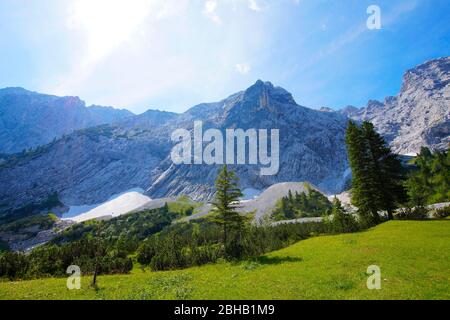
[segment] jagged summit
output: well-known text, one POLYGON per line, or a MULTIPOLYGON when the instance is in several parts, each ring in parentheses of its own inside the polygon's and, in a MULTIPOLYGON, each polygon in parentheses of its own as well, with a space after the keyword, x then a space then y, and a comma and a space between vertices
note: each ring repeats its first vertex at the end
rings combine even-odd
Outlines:
POLYGON ((87 107, 84 101, 77 97, 68 96, 66 97, 61 97, 33 92, 22 88, 16 87, 10 88, 0 89, 0 153, 9 154, 46 144, 53 140, 76 130, 117 121, 133 115, 132 113, 126 110, 122 110, 97 106, 87 107))
POLYGON ((34 92, 32 92, 27 90, 21 87, 5 87, 7 88, 0 89, 0 95, 9 94, 30 94, 34 92))
POLYGON ((283 88, 279 87, 275 87, 271 82, 265 82, 261 80, 257 80, 254 85, 250 86, 246 91, 245 89, 244 95, 245 99, 249 100, 260 99, 271 99, 283 103, 296 104, 296 103, 292 96, 288 91, 283 88))
POLYGON ((356 120, 365 120, 373 122, 377 129, 388 141, 396 153, 416 155, 422 146, 427 146, 433 149, 447 149, 450 141, 450 57, 446 57, 428 61, 404 73, 401 91, 396 97, 387 97, 383 103, 378 101, 369 101, 367 107, 357 110, 341 110, 342 113, 356 120))
MULTIPOLYGON (((229 128, 252 129, 278 129, 280 134, 280 169, 277 175, 261 177, 259 167, 245 165, 235 166, 242 188, 261 190, 280 182, 299 181, 308 181, 326 192, 335 193, 342 191, 349 173, 345 144, 345 131, 348 121, 347 117, 337 112, 322 112, 297 105, 289 92, 268 82, 258 81, 250 87, 218 102, 200 104, 181 114, 170 114, 153 111, 115 123, 68 135, 31 156, 18 156, 16 160, 0 167, 0 199, 10 206, 18 207, 27 203, 43 200, 57 190, 63 203, 70 205, 77 205, 101 203, 113 195, 138 187, 148 191, 148 195, 153 198, 186 194, 196 199, 208 199, 214 194, 214 181, 220 166, 174 165, 169 156, 173 143, 170 138, 173 131, 177 129, 192 130, 194 121, 204 121, 204 128, 216 128, 222 131, 229 128)), ((450 141, 450 95, 448 58, 430 62, 413 69, 405 77, 405 89, 395 97, 387 97, 384 102, 374 101, 369 103, 369 107, 360 109, 352 107, 345 109, 354 120, 371 120, 397 153, 414 153, 424 144, 438 149, 450 141)), ((81 117, 79 124, 86 126, 85 117, 77 113, 62 117, 56 112, 52 118, 48 119, 48 104, 36 104, 35 99, 18 95, 17 99, 4 99, 0 96, 1 119, 0 126, 0 147, 17 147, 17 141, 25 137, 29 139, 39 137, 36 133, 48 132, 55 133, 51 124, 58 124, 62 128, 67 129, 61 119, 72 122, 81 117), (9 146, 3 142, 15 142, 9 146)), ((84 113, 88 108, 80 108, 84 113)), ((65 99, 56 102, 61 104, 65 99)))
POLYGON ((403 77, 403 83, 401 91, 403 93, 413 90, 423 89, 427 91, 444 89, 446 87, 450 84, 450 57, 446 57, 428 61, 418 66, 407 71, 403 77))

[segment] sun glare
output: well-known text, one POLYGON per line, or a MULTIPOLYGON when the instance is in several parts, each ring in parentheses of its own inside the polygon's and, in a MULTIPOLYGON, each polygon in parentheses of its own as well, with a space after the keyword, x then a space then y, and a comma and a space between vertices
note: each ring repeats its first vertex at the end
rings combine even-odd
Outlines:
POLYGON ((152 0, 135 0, 131 1, 119 0, 76 0, 71 7, 67 26, 71 29, 84 32, 86 37, 87 47, 87 54, 84 63, 88 64, 97 61, 109 53, 126 40, 135 32, 136 32, 149 14, 156 1, 152 0))

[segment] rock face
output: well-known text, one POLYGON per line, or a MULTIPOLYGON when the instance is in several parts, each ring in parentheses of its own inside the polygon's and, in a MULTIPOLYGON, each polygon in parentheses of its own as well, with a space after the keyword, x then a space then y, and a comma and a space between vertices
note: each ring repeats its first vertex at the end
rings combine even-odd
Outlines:
POLYGON ((390 143, 394 152, 401 154, 417 154, 422 146, 427 146, 433 149, 447 149, 450 142, 450 57, 430 61, 406 72, 403 79, 402 89, 398 96, 386 98, 384 102, 370 101, 366 107, 362 109, 351 107, 345 108, 340 112, 356 120, 367 120, 373 122, 376 128, 390 143))
POLYGON ((86 107, 84 102, 76 97, 59 97, 35 93, 21 88, 7 88, 0 90, 0 153, 10 154, 20 152, 26 149, 39 146, 50 142, 55 138, 59 138, 63 135, 73 132, 75 130, 118 121, 127 117, 134 116, 130 111, 97 106, 86 107))
MULTIPOLYGON (((325 113, 297 105, 290 93, 280 87, 275 87, 269 82, 258 81, 253 86, 218 103, 210 105, 202 105, 195 107, 179 118, 181 127, 191 129, 194 120, 202 120, 205 128, 216 128, 222 130, 231 128, 250 129, 278 129, 280 133, 280 168, 278 174, 271 176, 260 176, 260 167, 253 165, 230 166, 237 172, 242 189, 252 188, 259 190, 263 190, 276 183, 294 181, 309 181, 325 191, 330 192, 340 191, 343 185, 345 171, 348 167, 344 139, 347 118, 335 113, 325 113)), ((221 166, 197 165, 173 165, 169 157, 160 166, 164 171, 158 180, 153 183, 148 191, 152 197, 173 196, 179 194, 189 194, 195 199, 201 199, 210 198, 214 192, 214 181, 221 166)))
POLYGON ((337 113, 326 113, 299 106, 288 92, 267 82, 258 81, 255 85, 220 102, 198 105, 180 115, 165 112, 153 111, 109 125, 105 125, 75 132, 34 151, 11 158, 0 165, 0 202, 6 207, 15 207, 45 199, 51 193, 58 192, 61 201, 67 205, 95 204, 105 201, 112 195, 134 188, 148 190, 147 194, 154 198, 183 194, 189 195, 196 199, 207 199, 214 194, 214 181, 220 166, 200 165, 174 165, 169 157, 173 144, 170 140, 172 131, 182 128, 192 130, 195 121, 203 121, 205 128, 275 129, 280 129, 280 169, 278 175, 261 177, 259 166, 249 165, 235 166, 241 181, 241 187, 262 190, 277 182, 296 181, 309 181, 325 191, 334 192, 340 191, 343 185, 343 176, 348 166, 344 142, 344 136, 347 118, 337 113))
MULTIPOLYGON (((56 191, 64 205, 86 205, 104 202, 112 196, 134 188, 142 188, 153 199, 187 194, 197 200, 208 200, 214 195, 214 181, 221 166, 201 165, 174 165, 169 155, 174 144, 170 139, 172 132, 177 129, 193 130, 195 121, 202 121, 204 129, 214 128, 223 131, 227 129, 278 129, 280 133, 280 163, 278 175, 260 176, 260 165, 231 166, 239 175, 241 189, 262 190, 281 182, 307 181, 323 191, 334 194, 342 192, 349 174, 344 138, 348 118, 372 121, 391 144, 396 152, 405 154, 417 152, 423 144, 435 148, 445 148, 450 139, 450 57, 428 62, 407 72, 401 92, 397 97, 387 97, 384 102, 370 101, 366 108, 347 107, 339 112, 333 112, 329 109, 315 110, 298 105, 289 92, 268 82, 257 81, 254 85, 219 102, 198 105, 181 114, 151 110, 141 115, 115 121, 123 116, 109 116, 108 121, 113 123, 76 131, 33 151, 12 156, 2 155, 5 151, 0 150, 0 212, 42 201, 56 191)), ((78 98, 57 98, 27 92, 22 89, 7 89, 0 92, 0 145, 7 151, 16 148, 11 142, 19 141, 21 145, 38 144, 62 134, 68 128, 88 126, 94 117, 91 112, 98 107, 86 108, 78 98), (59 108, 65 112, 62 120, 54 110, 59 108), (47 120, 50 131, 43 127, 47 120), (18 129, 11 124, 21 124, 18 129), (34 106, 31 110, 22 106, 34 106), (38 134, 46 131, 45 137, 38 134), (34 141, 33 133, 39 138, 34 141), (87 112, 89 116, 79 116, 87 112)))

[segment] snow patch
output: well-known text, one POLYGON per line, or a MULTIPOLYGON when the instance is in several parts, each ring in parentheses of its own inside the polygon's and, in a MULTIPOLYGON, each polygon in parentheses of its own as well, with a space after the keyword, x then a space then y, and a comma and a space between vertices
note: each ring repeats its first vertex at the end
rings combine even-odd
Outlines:
POLYGON ((144 195, 142 189, 133 189, 126 192, 112 196, 109 200, 103 203, 95 205, 89 205, 71 206, 68 212, 62 215, 62 220, 70 220, 78 223, 94 219, 104 219, 117 217, 126 214, 139 208, 145 205, 151 201, 149 197, 144 195))

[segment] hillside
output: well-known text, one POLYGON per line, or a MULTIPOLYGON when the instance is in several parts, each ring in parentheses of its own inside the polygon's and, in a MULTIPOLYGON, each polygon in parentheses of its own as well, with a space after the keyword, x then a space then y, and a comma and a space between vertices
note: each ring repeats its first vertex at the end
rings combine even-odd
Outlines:
POLYGON ((93 106, 86 107, 85 102, 76 97, 61 97, 33 92, 20 88, 6 88, 0 90, 0 153, 10 154, 20 152, 25 149, 34 148, 48 143, 53 140, 77 130, 103 124, 111 123, 134 116, 130 111, 123 109, 115 109, 111 107, 93 106))
MULTIPOLYGON (((64 137, 30 152, 9 157, 0 156, 0 213, 42 202, 55 192, 65 206, 85 206, 103 203, 115 195, 137 188, 146 190, 146 195, 153 199, 188 195, 195 200, 210 200, 214 193, 214 180, 220 166, 208 165, 174 165, 169 155, 174 143, 169 139, 176 128, 192 131, 195 121, 202 121, 204 131, 213 128, 223 131, 230 128, 251 129, 278 129, 280 133, 279 172, 272 176, 260 176, 260 167, 253 165, 232 166, 239 176, 242 189, 260 192, 278 183, 301 181, 309 182, 328 194, 335 194, 344 191, 349 174, 344 135, 349 117, 358 120, 371 120, 396 153, 415 154, 422 145, 445 150, 449 139, 449 85, 450 57, 429 61, 406 72, 401 91, 396 97, 389 97, 383 102, 372 101, 363 109, 349 108, 335 113, 327 109, 315 110, 299 105, 288 91, 269 82, 258 81, 248 88, 217 102, 200 104, 181 114, 152 110, 137 116, 130 117, 116 110, 86 106, 80 99, 72 97, 62 98, 32 93, 22 89, 7 89, 0 91, 0 140, 2 147, 7 146, 7 140, 20 142, 23 137, 38 138, 47 131, 51 131, 45 141, 67 133, 64 137), (108 124, 70 133, 57 131, 62 128, 70 131, 100 123, 108 124), (65 112, 64 123, 59 120, 61 111, 65 112), (17 118, 27 128, 17 127, 17 118)), ((16 142, 15 146, 22 150, 24 145, 16 142)))
POLYGON ((154 199, 183 195, 189 195, 195 200, 209 200, 214 193, 214 180, 221 165, 174 165, 169 156, 174 143, 170 141, 172 132, 180 128, 192 130, 195 121, 204 121, 204 131, 210 128, 216 128, 222 131, 229 128, 252 129, 280 129, 280 158, 278 174, 273 176, 260 176, 260 167, 253 165, 233 166, 240 178, 241 189, 263 190, 278 182, 307 181, 317 186, 322 190, 334 193, 342 191, 348 166, 344 141, 347 117, 336 113, 325 113, 298 105, 289 92, 268 82, 257 81, 254 85, 219 102, 199 105, 180 115, 156 111, 150 112, 112 124, 77 131, 41 148, 38 152, 22 155, 0 165, 0 204, 4 204, 0 211, 20 207, 29 203, 41 201, 56 191, 61 202, 68 206, 79 206, 103 203, 113 196, 135 188, 146 190, 147 195, 154 199))
POLYGON ((450 299, 450 271, 448 267, 450 259, 450 220, 420 222, 404 221, 388 222, 368 231, 354 234, 318 237, 303 241, 284 249, 267 255, 254 262, 247 262, 239 264, 222 263, 179 271, 154 273, 136 268, 130 275, 120 276, 100 276, 99 281, 99 290, 90 289, 88 285, 90 278, 82 278, 82 290, 68 291, 66 287, 66 279, 50 279, 10 283, 6 282, 0 283, 0 299, 259 299, 450 299), (379 265, 382 273, 382 289, 371 291, 366 288, 367 277, 365 273, 369 265, 379 265))

